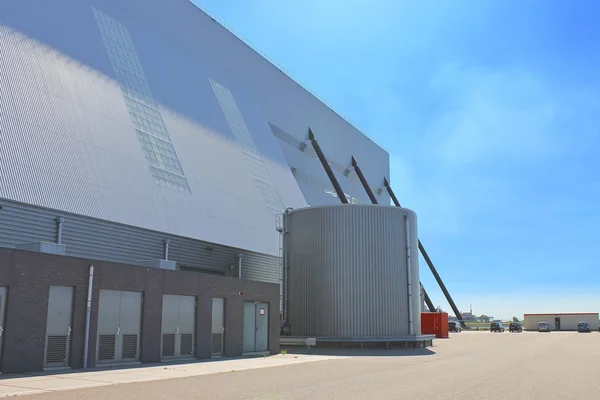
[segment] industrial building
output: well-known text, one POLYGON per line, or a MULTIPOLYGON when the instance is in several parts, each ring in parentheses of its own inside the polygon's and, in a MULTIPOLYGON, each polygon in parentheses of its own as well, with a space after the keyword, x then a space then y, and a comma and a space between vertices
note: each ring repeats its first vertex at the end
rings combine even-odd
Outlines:
MULTIPOLYGON (((17 372, 56 368, 277 352, 281 305, 283 238, 276 228, 285 209, 339 204, 340 198, 353 205, 377 202, 390 204, 388 153, 188 0, 7 0, 0 2, 0 248, 1 372, 17 372), (327 156, 327 172, 308 138, 311 129, 327 156), (356 158, 363 169, 360 178, 352 164, 356 158), (334 175, 344 191, 335 190, 330 174, 334 175), (366 194, 361 176, 373 190, 366 194)), ((402 299, 403 324, 408 324, 408 299, 402 299)), ((419 298, 418 275, 414 275, 415 298, 419 298)), ((410 333, 396 324, 396 333, 410 333)))
POLYGON ((600 325, 599 313, 543 313, 541 314, 524 314, 523 326, 525 330, 537 330, 539 322, 547 322, 551 330, 556 331, 576 331, 578 323, 584 321, 588 323, 593 330, 597 329, 600 325))

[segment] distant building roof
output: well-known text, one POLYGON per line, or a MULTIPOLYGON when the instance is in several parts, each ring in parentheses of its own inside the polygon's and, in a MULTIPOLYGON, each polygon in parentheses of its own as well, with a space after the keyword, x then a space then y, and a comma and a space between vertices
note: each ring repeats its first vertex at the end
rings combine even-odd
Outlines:
POLYGON ((588 312, 583 312, 581 313, 534 313, 524 314, 524 316, 528 316, 543 315, 550 316, 569 315, 596 315, 600 314, 597 312, 593 313, 595 312, 590 313, 588 312))

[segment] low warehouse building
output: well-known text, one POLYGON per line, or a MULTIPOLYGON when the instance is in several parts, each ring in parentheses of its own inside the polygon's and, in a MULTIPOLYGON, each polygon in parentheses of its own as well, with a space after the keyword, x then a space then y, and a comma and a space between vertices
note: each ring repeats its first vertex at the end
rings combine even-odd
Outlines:
POLYGON ((568 331, 577 330, 577 324, 582 321, 586 321, 592 329, 597 329, 600 324, 599 315, 598 313, 546 313, 542 314, 524 314, 524 330, 537 330, 539 321, 540 322, 546 321, 549 325, 551 330, 562 331, 568 331))
POLYGON ((11 249, 0 249, 0 372, 5 373, 19 373, 61 368, 75 368, 137 363, 155 363, 180 359, 209 359, 213 357, 236 357, 279 352, 279 285, 265 282, 171 270, 11 249))

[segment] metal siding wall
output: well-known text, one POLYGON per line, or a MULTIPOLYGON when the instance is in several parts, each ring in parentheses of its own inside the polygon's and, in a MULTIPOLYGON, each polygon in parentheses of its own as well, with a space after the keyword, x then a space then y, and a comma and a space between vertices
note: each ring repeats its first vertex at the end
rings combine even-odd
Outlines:
POLYGON ((419 282, 416 240, 416 215, 410 210, 392 207, 348 205, 344 206, 316 207, 290 212, 286 246, 289 256, 289 318, 293 334, 301 336, 346 337, 369 337, 404 336, 409 334, 404 215, 408 214, 411 225, 411 243, 413 254, 411 266, 412 282, 414 288, 412 302, 415 335, 420 333, 419 310, 419 282))
POLYGON ((12 248, 17 244, 42 241, 51 242, 56 242, 56 214, 40 212, 40 210, 33 207, 19 203, 2 201, 0 204, 3 208, 0 212, 0 246, 12 248))
MULTIPOLYGON (((200 240, 206 240, 275 256, 278 251, 272 216, 267 213, 264 200, 253 185, 252 177, 210 87, 209 78, 218 81, 230 90, 284 206, 305 207, 307 198, 310 204, 333 204, 338 201, 323 190, 295 180, 287 166, 292 165, 304 174, 325 179, 320 165, 314 158, 277 142, 270 131, 269 121, 299 141, 306 142, 307 128, 312 128, 345 190, 364 201, 364 193, 355 178, 342 176, 354 154, 374 189, 381 188, 383 177, 389 177, 389 158, 386 152, 213 20, 186 0, 64 0, 53 2, 38 0, 5 0, 0 2, 0 197, 48 208, 200 240), (140 146, 129 113, 92 11, 93 6, 126 27, 163 120, 190 186, 191 194, 181 193, 155 184, 140 146), (211 41, 198 41, 198 37, 211 37, 211 41)), ((276 275, 260 261, 249 260, 247 274, 267 274, 274 280, 276 275)), ((387 193, 382 191, 382 204, 388 201, 387 193)))
POLYGON ((174 261, 183 266, 225 272, 226 276, 238 276, 238 254, 243 254, 243 265, 242 270, 244 279, 275 283, 280 283, 280 258, 191 239, 100 220, 88 217, 51 210, 4 200, 0 204, 3 208, 0 212, 0 247, 13 247, 17 244, 42 241, 55 242, 57 230, 56 217, 61 216, 65 218, 63 226, 63 242, 66 246, 66 255, 125 263, 133 263, 137 260, 163 259, 164 253, 164 239, 170 239, 169 250, 169 260, 174 261), (207 252, 207 248, 214 249, 207 252))
MULTIPOLYGON (((208 84, 208 71, 195 54, 176 51, 165 56, 174 43, 157 40, 163 34, 133 14, 124 10, 118 1, 60 1, 51 6, 40 0, 2 1, 0 32, 0 197, 48 208, 221 244, 277 256, 274 217, 268 214, 259 192, 247 189, 254 182, 222 116, 210 111, 208 106, 218 103, 208 84), (157 88, 156 101, 185 171, 192 193, 180 193, 154 183, 114 73, 91 8, 92 3, 100 6, 129 30, 142 66, 149 69, 149 85, 157 88), (174 94, 186 96, 187 104, 197 104, 191 115, 159 101, 174 94), (157 58, 170 58, 169 71, 153 69, 157 58), (167 89, 156 84, 166 76, 170 82, 167 89), (188 74, 180 70, 194 64, 188 74), (64 26, 60 33, 54 29, 55 25, 64 26)), ((270 133, 264 116, 257 117, 263 128, 253 121, 248 94, 228 78, 216 76, 230 87, 241 112, 248 116, 251 133, 271 142, 270 149, 260 145, 261 157, 275 161, 268 166, 280 179, 275 184, 285 183, 286 205, 306 205, 282 155, 275 140, 270 133)))

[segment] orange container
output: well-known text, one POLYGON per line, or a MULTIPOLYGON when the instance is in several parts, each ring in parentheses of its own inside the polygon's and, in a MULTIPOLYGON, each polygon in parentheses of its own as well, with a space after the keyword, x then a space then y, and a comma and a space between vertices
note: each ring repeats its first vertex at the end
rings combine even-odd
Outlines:
POLYGON ((421 330, 422 334, 434 334, 438 338, 449 338, 448 325, 448 314, 441 312, 422 312, 421 315, 421 330))

